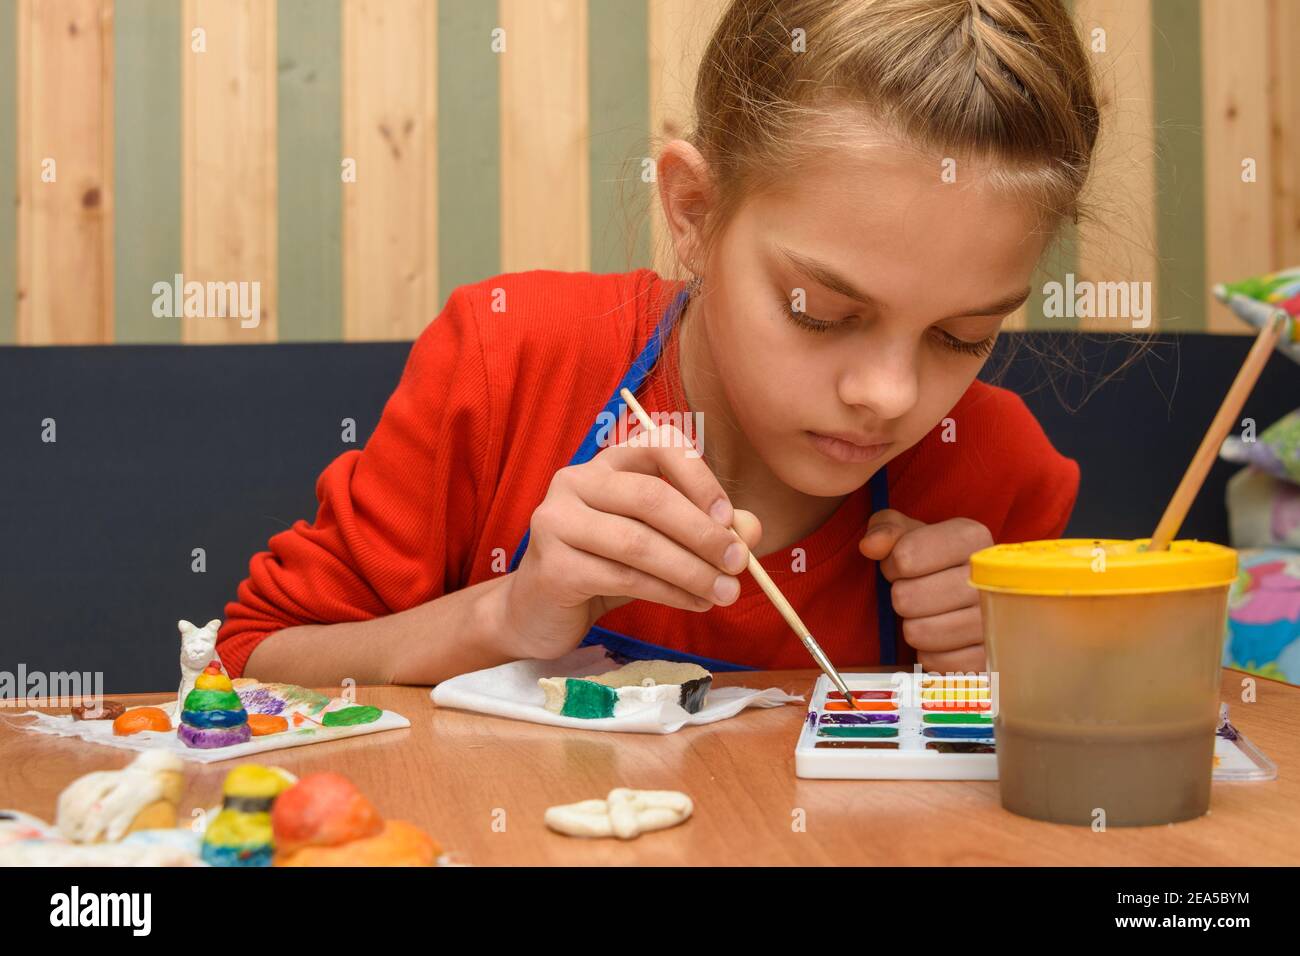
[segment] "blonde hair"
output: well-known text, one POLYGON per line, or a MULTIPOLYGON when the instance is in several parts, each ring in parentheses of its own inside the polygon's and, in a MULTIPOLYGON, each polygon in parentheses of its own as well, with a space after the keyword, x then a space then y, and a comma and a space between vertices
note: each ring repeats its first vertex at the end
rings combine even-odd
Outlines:
POLYGON ((1098 133, 1099 119, 1092 70, 1069 15, 1058 0, 734 0, 716 25, 701 62, 694 92, 695 127, 686 137, 710 164, 716 200, 702 233, 706 246, 746 199, 759 190, 778 187, 786 176, 853 131, 843 124, 843 107, 862 109, 863 121, 937 156, 979 161, 1000 186, 1017 190, 1040 207, 1052 232, 1062 219, 1080 220, 1080 202, 1098 133))

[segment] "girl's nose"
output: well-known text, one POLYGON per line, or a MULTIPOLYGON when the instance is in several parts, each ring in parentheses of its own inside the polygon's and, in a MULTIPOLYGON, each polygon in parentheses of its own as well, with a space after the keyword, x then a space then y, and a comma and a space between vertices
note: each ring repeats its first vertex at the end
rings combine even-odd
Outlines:
POLYGON ((881 420, 893 420, 901 417, 915 406, 919 392, 918 369, 919 354, 915 344, 900 341, 884 342, 876 341, 871 344, 851 367, 844 369, 839 378, 838 395, 845 404, 864 408, 875 418, 881 420))

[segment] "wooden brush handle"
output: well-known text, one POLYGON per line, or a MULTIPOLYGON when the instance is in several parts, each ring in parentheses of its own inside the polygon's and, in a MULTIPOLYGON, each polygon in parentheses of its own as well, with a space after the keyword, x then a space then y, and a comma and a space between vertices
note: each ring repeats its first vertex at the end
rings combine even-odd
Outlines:
POLYGON ((1191 462, 1149 542, 1148 550, 1165 551, 1178 532, 1216 457, 1219 449, 1233 426, 1246 400, 1256 383, 1288 323, 1285 317, 1279 316, 1262 328, 1191 462))

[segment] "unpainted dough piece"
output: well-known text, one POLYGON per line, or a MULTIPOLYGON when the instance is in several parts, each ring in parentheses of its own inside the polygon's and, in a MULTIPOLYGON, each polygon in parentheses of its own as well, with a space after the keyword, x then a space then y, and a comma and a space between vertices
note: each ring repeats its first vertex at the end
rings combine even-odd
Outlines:
POLYGON ((616 788, 604 799, 594 799, 548 808, 544 820, 550 828, 566 835, 584 837, 603 837, 616 836, 622 839, 632 839, 643 833, 675 826, 689 818, 694 810, 690 796, 677 791, 657 791, 616 788))

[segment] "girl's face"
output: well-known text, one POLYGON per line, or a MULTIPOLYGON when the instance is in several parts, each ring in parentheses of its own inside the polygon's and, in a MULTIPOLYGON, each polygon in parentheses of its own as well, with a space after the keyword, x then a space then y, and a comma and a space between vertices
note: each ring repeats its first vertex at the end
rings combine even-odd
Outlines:
MULTIPOLYGON (((779 480, 802 494, 842 497, 863 485, 884 464, 919 440, 943 419, 977 375, 1004 318, 1027 299, 1031 275, 1045 243, 1035 209, 991 188, 974 169, 956 165, 956 182, 945 182, 940 157, 930 162, 884 146, 850 154, 827 153, 820 164, 783 191, 763 194, 746 203, 719 236, 703 269, 705 293, 698 304, 713 371, 731 414, 755 453, 779 480)), ((951 432, 957 442, 974 440, 957 420, 951 432)))

